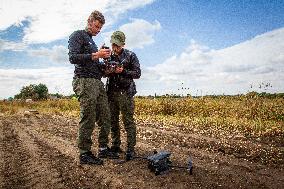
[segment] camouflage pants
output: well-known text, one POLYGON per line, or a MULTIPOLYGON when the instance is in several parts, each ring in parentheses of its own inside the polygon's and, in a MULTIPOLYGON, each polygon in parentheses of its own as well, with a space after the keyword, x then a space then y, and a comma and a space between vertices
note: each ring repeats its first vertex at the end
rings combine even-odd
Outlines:
POLYGON ((133 114, 134 116, 134 99, 133 97, 126 94, 126 92, 109 92, 108 97, 109 97, 109 101, 111 116, 111 130, 112 142, 112 146, 119 147, 121 143, 120 134, 119 115, 121 111, 122 116, 122 120, 127 134, 127 148, 133 150, 136 144, 136 126, 135 124, 133 114))
POLYGON ((78 145, 81 154, 92 149, 91 148, 92 142, 91 138, 96 122, 100 128, 99 137, 98 136, 99 147, 106 147, 108 143, 108 137, 110 130, 110 114, 107 97, 103 82, 97 79, 91 78, 75 78, 72 83, 74 92, 78 95, 80 104, 80 120, 79 124, 78 145))

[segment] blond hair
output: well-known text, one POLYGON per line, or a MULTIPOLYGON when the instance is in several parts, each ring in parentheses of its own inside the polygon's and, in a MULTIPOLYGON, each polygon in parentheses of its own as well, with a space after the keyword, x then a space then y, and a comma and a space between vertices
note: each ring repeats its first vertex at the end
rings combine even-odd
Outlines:
POLYGON ((102 13, 96 10, 94 11, 90 14, 90 15, 88 19, 88 22, 92 21, 97 20, 102 24, 105 24, 105 19, 102 13))

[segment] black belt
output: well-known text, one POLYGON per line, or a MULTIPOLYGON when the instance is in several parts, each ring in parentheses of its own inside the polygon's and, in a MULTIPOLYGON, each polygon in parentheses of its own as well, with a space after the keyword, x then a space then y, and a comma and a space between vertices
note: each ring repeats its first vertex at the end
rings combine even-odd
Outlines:
POLYGON ((91 76, 93 77, 85 76, 74 76, 73 79, 86 78, 91 78, 99 80, 101 80, 101 77, 95 77, 91 76))

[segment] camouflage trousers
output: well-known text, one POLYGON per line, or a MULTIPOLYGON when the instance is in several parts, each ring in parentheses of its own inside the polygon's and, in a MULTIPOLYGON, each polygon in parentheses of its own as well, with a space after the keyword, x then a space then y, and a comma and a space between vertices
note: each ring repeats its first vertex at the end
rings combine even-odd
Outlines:
POLYGON ((91 150, 92 141, 91 137, 96 123, 96 121, 100 129, 98 139, 99 147, 106 147, 109 141, 108 137, 110 130, 110 112, 106 93, 103 82, 97 79, 91 78, 75 78, 72 83, 74 91, 79 98, 78 99, 80 103, 80 119, 79 123, 78 146, 81 154, 91 150))
POLYGON ((133 97, 126 94, 126 92, 108 92, 108 97, 111 115, 111 128, 112 146, 116 147, 120 147, 121 144, 120 133, 119 117, 120 113, 121 112, 123 124, 127 134, 127 148, 131 150, 133 150, 136 144, 136 126, 134 120, 134 99, 133 97))

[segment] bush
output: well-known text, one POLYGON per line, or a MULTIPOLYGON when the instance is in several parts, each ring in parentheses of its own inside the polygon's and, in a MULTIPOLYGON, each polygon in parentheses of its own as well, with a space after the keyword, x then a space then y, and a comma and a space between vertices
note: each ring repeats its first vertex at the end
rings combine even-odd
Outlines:
POLYGON ((22 87, 21 92, 13 97, 16 99, 28 99, 39 100, 43 100, 48 98, 48 89, 46 85, 41 83, 37 85, 33 84, 31 84, 27 86, 22 87))

